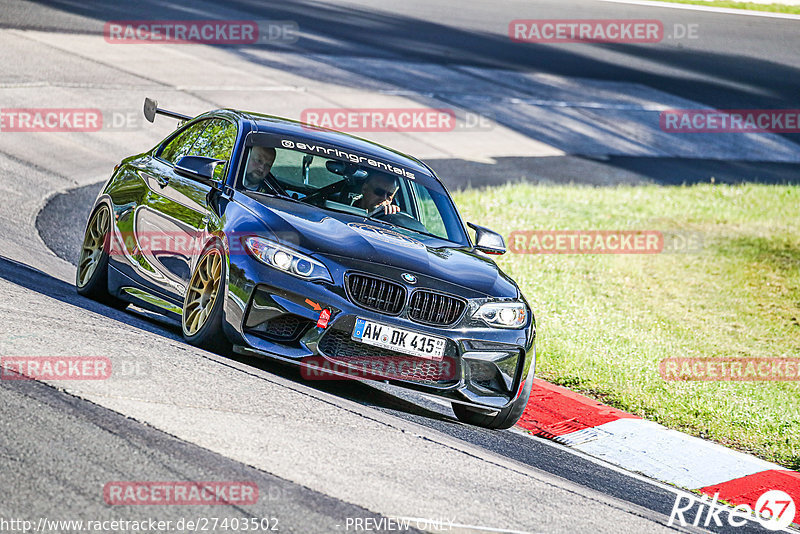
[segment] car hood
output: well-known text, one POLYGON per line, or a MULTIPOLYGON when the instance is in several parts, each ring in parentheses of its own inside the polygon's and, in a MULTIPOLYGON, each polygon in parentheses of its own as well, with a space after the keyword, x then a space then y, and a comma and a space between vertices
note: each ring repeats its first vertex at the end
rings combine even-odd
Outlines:
POLYGON ((319 258, 327 256, 346 268, 364 270, 365 266, 372 272, 385 275, 396 270, 419 275, 462 287, 461 296, 480 297, 516 298, 518 294, 516 285, 492 260, 481 253, 465 247, 457 248, 450 242, 404 230, 369 219, 325 210, 306 204, 271 198, 269 206, 262 206, 258 214, 278 241, 319 258))

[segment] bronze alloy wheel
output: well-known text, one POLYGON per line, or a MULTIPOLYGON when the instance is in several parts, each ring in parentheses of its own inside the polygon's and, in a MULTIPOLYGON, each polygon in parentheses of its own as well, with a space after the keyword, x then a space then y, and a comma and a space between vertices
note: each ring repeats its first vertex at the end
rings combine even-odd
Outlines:
POLYGON ((183 325, 184 333, 189 336, 194 336, 202 329, 212 312, 221 283, 222 263, 222 257, 219 250, 211 249, 202 257, 195 270, 188 287, 183 308, 183 325))
POLYGON ((88 225, 83 243, 78 267, 77 286, 82 289, 91 279, 103 259, 105 240, 110 228, 110 211, 105 205, 96 211, 93 216, 88 225))

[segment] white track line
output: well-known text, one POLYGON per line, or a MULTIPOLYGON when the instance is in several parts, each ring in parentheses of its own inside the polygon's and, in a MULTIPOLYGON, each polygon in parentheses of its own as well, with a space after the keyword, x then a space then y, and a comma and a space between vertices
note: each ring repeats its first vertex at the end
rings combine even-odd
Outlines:
POLYGON ((669 2, 661 2, 645 0, 596 0, 596 1, 663 8, 679 9, 737 15, 800 20, 800 15, 747 10, 687 4, 681 4, 669 2))

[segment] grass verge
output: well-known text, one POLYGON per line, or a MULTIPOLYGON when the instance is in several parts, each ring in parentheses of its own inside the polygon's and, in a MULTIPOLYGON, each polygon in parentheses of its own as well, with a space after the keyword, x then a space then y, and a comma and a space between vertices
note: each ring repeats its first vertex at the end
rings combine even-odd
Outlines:
POLYGON ((659 373, 659 362, 666 357, 800 357, 800 187, 747 185, 702 185, 668 188, 658 186, 601 188, 515 184, 493 188, 456 192, 455 199, 464 217, 509 236, 513 230, 650 230, 696 232, 702 236, 702 247, 690 253, 634 254, 507 254, 497 259, 502 269, 518 281, 537 317, 538 376, 589 395, 611 405, 673 428, 744 451, 800 471, 800 382, 734 382, 665 381, 659 373))
POLYGON ((707 1, 699 0, 658 0, 664 2, 698 5, 714 7, 739 9, 790 14, 800 14, 800 5, 788 5, 775 3, 767 4, 748 2, 743 2, 720 0, 711 0, 707 1))

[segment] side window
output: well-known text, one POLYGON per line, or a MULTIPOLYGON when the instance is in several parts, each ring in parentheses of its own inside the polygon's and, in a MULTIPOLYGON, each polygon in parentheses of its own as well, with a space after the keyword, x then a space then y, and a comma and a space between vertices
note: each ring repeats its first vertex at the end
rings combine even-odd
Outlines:
POLYGON ((237 129, 236 125, 224 119, 214 119, 206 121, 208 125, 198 138, 191 150, 190 155, 202 156, 224 160, 229 160, 236 139, 237 129))
MULTIPOLYGON (((214 119, 206 121, 208 125, 199 136, 189 152, 189 155, 200 156, 223 160, 229 162, 233 150, 238 129, 236 125, 224 119, 214 119)), ((227 172, 229 163, 226 163, 226 165, 218 165, 215 169, 215 178, 221 179, 227 172)))
POLYGON ((189 152, 199 135, 207 125, 209 121, 204 120, 196 123, 188 127, 167 143, 161 150, 159 157, 173 164, 174 164, 182 157, 189 154, 189 152))
POLYGON ((413 186, 417 198, 419 211, 419 218, 422 223, 428 230, 432 234, 446 238, 448 234, 446 230, 445 225, 440 212, 435 202, 427 188, 414 183, 413 186))

